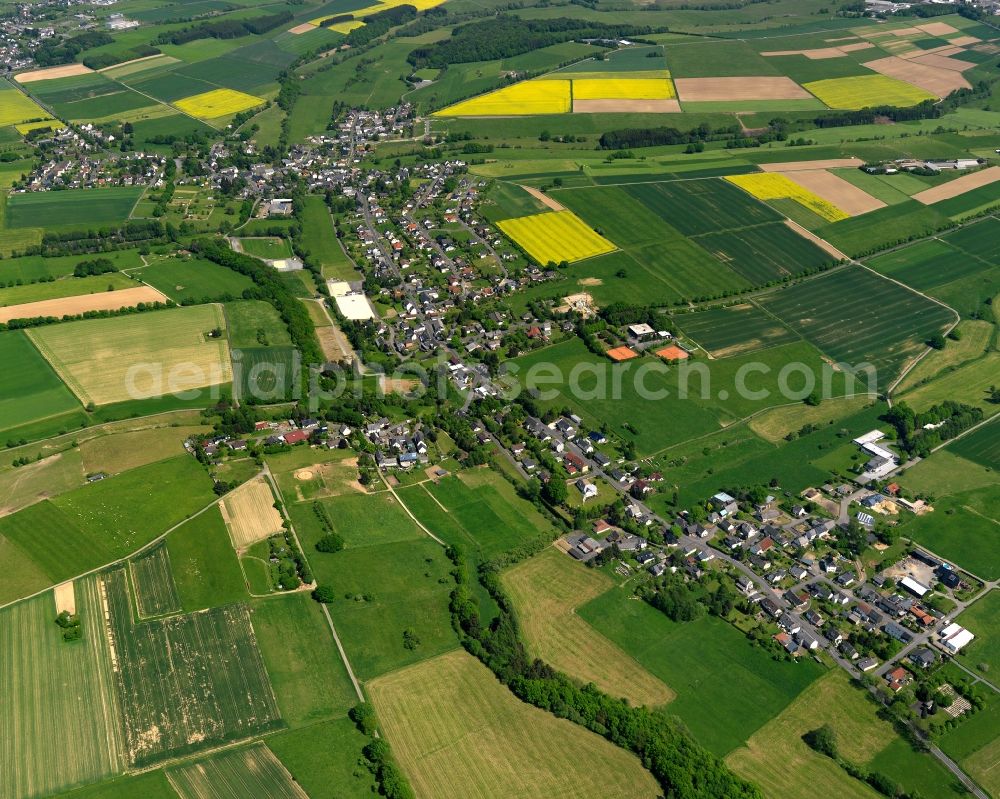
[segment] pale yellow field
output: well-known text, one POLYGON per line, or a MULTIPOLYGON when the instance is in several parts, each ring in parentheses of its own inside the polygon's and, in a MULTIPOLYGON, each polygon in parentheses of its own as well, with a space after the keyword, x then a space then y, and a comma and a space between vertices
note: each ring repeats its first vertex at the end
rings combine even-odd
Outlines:
POLYGON ((24 123, 15 125, 15 129, 23 136, 33 130, 48 127, 58 129, 64 126, 62 122, 54 119, 46 119, 46 120, 24 123))
POLYGON ((779 199, 792 199, 826 220, 832 222, 847 219, 849 215, 836 206, 802 187, 784 175, 777 173, 751 173, 753 174, 726 176, 726 180, 739 187, 758 199, 764 200, 779 199))
POLYGON ((23 93, 15 89, 0 89, 0 126, 5 126, 23 123, 29 120, 50 118, 50 114, 23 93))
POLYGON ((433 116, 519 116, 568 113, 571 107, 570 81, 560 80, 539 79, 517 83, 490 93, 463 101, 436 112, 433 116))
MULTIPOLYGON (((424 11, 442 4, 446 0, 384 0, 365 7, 345 12, 350 14, 359 22, 352 27, 359 27, 365 23, 359 21, 365 16, 397 7, 401 5, 411 5, 418 11, 424 11)), ((343 14, 335 14, 318 17, 308 21, 311 25, 319 26, 325 20, 335 16, 343 16, 343 14)), ((341 31, 340 26, 349 25, 353 23, 340 23, 329 28, 332 30, 345 33, 350 31, 341 31)))
POLYGON ((597 571, 585 567, 560 551, 550 548, 503 573, 502 582, 510 595, 530 653, 569 675, 584 682, 592 682, 608 695, 625 697, 634 705, 662 706, 674 698, 674 693, 667 685, 644 669, 634 659, 576 615, 575 609, 613 587, 611 580, 597 571))
POLYGON ((226 323, 218 305, 199 305, 111 318, 86 320, 36 328, 26 332, 32 341, 82 403, 100 405, 154 397, 224 384, 233 381, 227 343, 223 337, 209 338, 207 334, 215 328, 224 329, 226 323))
POLYGON ((658 786, 636 757, 582 727, 519 701, 482 663, 460 649, 372 680, 366 686, 381 723, 381 730, 418 797, 438 799, 494 799, 501 796, 528 799, 638 799, 660 795, 658 786))
POLYGON ((269 484, 262 475, 243 484, 220 501, 219 506, 236 549, 241 550, 282 530, 283 517, 274 506, 275 500, 269 484))
POLYGON ((558 263, 564 260, 571 262, 615 251, 616 246, 598 234, 571 211, 553 211, 539 214, 505 220, 497 223, 501 230, 511 238, 539 263, 544 265, 550 262, 558 263))
POLYGON ((572 88, 574 100, 599 99, 669 99, 676 96, 672 82, 668 79, 598 78, 600 79, 574 79, 572 88))
POLYGON ((803 87, 828 106, 835 109, 855 110, 882 105, 905 107, 916 105, 924 101, 937 99, 934 95, 905 82, 885 75, 874 74, 858 76, 828 79, 804 83, 803 87))
POLYGON ((360 27, 363 27, 365 23, 360 20, 350 20, 352 21, 341 22, 328 26, 329 30, 346 35, 352 31, 360 27))
POLYGON ((174 106, 184 112, 200 118, 211 119, 233 114, 264 104, 265 99, 234 90, 222 88, 187 97, 174 102, 174 106))

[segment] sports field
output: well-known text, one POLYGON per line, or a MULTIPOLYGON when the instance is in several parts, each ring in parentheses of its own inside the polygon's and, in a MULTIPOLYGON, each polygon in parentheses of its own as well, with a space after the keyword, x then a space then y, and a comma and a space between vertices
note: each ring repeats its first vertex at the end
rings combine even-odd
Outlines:
POLYGON ((943 331, 956 317, 951 311, 864 268, 849 267, 762 297, 758 301, 763 308, 797 331, 835 361, 846 364, 853 370, 866 362, 877 369, 878 387, 887 387, 907 362, 924 350, 926 341, 934 334, 943 331))
POLYGON ((852 110, 880 106, 890 106, 907 107, 916 105, 927 100, 937 99, 933 94, 903 81, 886 75, 875 74, 826 79, 802 84, 806 89, 831 108, 837 109, 852 110))
POLYGON ((234 114, 261 105, 265 102, 262 98, 239 91, 226 88, 219 88, 173 101, 173 105, 184 112, 203 119, 213 119, 234 114))
POLYGON ((743 189, 756 198, 763 200, 791 199, 830 223, 848 218, 847 214, 835 205, 812 192, 805 189, 783 174, 775 173, 751 174, 727 176, 726 180, 743 189))
POLYGON ((106 643, 97 578, 93 576, 75 581, 75 601, 83 628, 83 639, 69 644, 62 640, 62 631, 53 622, 56 611, 51 592, 0 610, 0 794, 11 799, 49 796, 85 783, 98 781, 121 771, 124 765, 124 744, 121 733, 121 717, 114 689, 112 667, 106 643))
POLYGON ((136 314, 117 318, 87 320, 33 329, 27 334, 82 403, 99 405, 178 393, 228 383, 233 379, 225 337, 209 338, 212 329, 225 330, 225 322, 220 306, 205 305, 136 314))
POLYGON ((659 796, 659 787, 635 757, 576 724, 520 702, 484 665, 461 649, 374 680, 367 686, 385 736, 417 795, 445 799, 489 799, 500 796, 545 799, 557 796, 567 799, 632 799, 659 796))
POLYGON ((7 201, 5 225, 9 228, 29 228, 38 226, 41 220, 51 220, 46 226, 64 229, 72 229, 120 223, 128 219, 144 188, 127 186, 95 189, 71 189, 63 191, 46 191, 12 194, 7 201))
POLYGON ((519 116, 568 113, 571 108, 571 83, 566 80, 548 80, 542 79, 517 83, 511 86, 457 103, 434 113, 433 116, 519 116))
POLYGON ((239 239, 241 249, 245 253, 254 257, 266 260, 286 259, 292 257, 291 248, 287 240, 277 237, 248 237, 239 239))
POLYGON ((181 605, 171 571, 170 557, 165 543, 161 542, 129 560, 129 572, 136 598, 136 603, 139 616, 145 618, 175 613, 181 611, 181 605))
POLYGON ((615 245, 589 227, 571 211, 553 211, 534 215, 504 220, 497 222, 499 228, 541 265, 566 261, 572 262, 611 252, 616 249, 615 245))
POLYGON ((131 619, 128 579, 123 567, 102 573, 99 579, 110 617, 108 628, 112 643, 112 657, 118 667, 115 678, 126 742, 125 759, 129 766, 137 767, 232 740, 237 740, 281 726, 278 708, 257 644, 247 608, 241 604, 136 624, 131 619))
POLYGON ((610 696, 627 698, 634 705, 659 706, 675 698, 670 688, 643 668, 632 658, 576 615, 576 609, 612 587, 611 580, 596 570, 590 569, 554 548, 549 548, 541 553, 516 565, 502 575, 502 582, 511 597, 529 652, 566 674, 585 683, 592 682, 610 696))
POLYGON ((9 369, 4 379, 0 382, 0 430, 5 430, 49 417, 55 417, 81 408, 76 399, 23 332, 19 331, 0 332, 0 362, 8 364, 18 364, 18 369, 9 369))
POLYGON ((256 742, 247 747, 222 752, 207 759, 168 769, 167 774, 171 784, 182 799, 230 799, 241 796, 266 797, 270 799, 308 799, 306 794, 293 779, 287 770, 263 742, 256 742))
POLYGON ((227 495, 219 504, 231 536, 234 547, 239 551, 282 530, 283 518, 274 506, 275 500, 269 483, 262 475, 245 483, 227 495))

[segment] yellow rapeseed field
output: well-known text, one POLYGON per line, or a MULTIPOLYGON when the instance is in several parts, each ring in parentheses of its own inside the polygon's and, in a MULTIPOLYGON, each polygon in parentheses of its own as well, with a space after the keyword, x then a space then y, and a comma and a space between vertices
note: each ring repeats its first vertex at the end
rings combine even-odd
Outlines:
POLYGON ((580 100, 595 99, 670 99, 676 96, 673 84, 669 79, 598 78, 594 79, 573 79, 573 97, 580 100))
POLYGON ((800 186, 786 176, 779 173, 753 173, 753 174, 726 176, 726 180, 743 189, 755 197, 762 200, 787 199, 794 200, 827 221, 834 222, 849 218, 849 215, 833 204, 800 186))
POLYGON ((325 20, 337 16, 342 16, 346 13, 354 17, 357 24, 352 27, 345 27, 353 24, 347 22, 331 26, 330 29, 344 34, 364 24, 360 20, 365 16, 397 7, 404 4, 414 6, 418 12, 433 8, 444 2, 446 0, 383 0, 383 2, 378 2, 360 9, 356 9, 339 14, 326 15, 309 20, 310 24, 318 26, 325 20))
POLYGON ((615 245, 597 233, 571 211, 564 210, 543 213, 500 221, 498 227, 540 264, 565 261, 571 262, 615 251, 615 245))
POLYGON ((568 113, 571 107, 570 81, 540 79, 517 83, 490 93, 463 101, 436 112, 434 116, 519 116, 568 113))
POLYGON ((884 105, 907 107, 916 105, 924 101, 938 98, 924 90, 898 79, 879 74, 866 75, 820 80, 802 84, 804 88, 828 106, 835 109, 853 110, 884 105))
POLYGON ((188 114, 201 118, 211 119, 237 113, 262 104, 266 101, 261 98, 238 91, 225 88, 215 90, 187 97, 175 102, 174 106, 188 114))
POLYGON ((0 126, 5 126, 20 123, 33 119, 49 118, 50 114, 21 92, 15 89, 1 89, 0 94, 0 126))
POLYGON ((45 119, 47 120, 19 124, 15 125, 17 132, 24 135, 35 129, 50 127, 56 129, 64 127, 63 123, 54 119, 45 119))

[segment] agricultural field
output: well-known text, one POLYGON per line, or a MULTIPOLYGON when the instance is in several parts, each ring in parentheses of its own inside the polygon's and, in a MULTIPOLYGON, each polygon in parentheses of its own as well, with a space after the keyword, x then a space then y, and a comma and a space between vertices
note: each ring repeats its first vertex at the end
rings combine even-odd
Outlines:
MULTIPOLYGON (((46 301, 97 293, 107 293, 137 287, 136 282, 121 272, 111 272, 104 275, 81 277, 70 277, 24 285, 17 285, 0 288, 0 313, 10 315, 15 309, 5 306, 23 306, 28 308, 30 304, 46 301)), ((24 317, 29 318, 35 314, 25 313, 24 317)))
POLYGON ((5 83, 0 85, 0 127, 20 124, 36 120, 46 120, 51 119, 51 115, 28 96, 5 83))
POLYGON ((135 595, 139 618, 147 618, 176 613, 181 610, 181 604, 173 578, 168 550, 165 543, 161 542, 135 556, 128 561, 129 574, 135 595))
POLYGON ((889 386, 907 362, 921 352, 932 335, 942 332, 956 320, 953 312, 866 269, 849 267, 762 297, 757 301, 763 309, 803 336, 836 362, 848 364, 850 369, 857 370, 865 363, 874 366, 878 387, 889 386))
POLYGON ((221 88, 186 97, 173 101, 173 105, 183 112, 198 118, 211 120, 228 116, 261 105, 265 102, 262 98, 232 89, 221 88))
POLYGON ((18 331, 0 332, 0 362, 19 365, 16 370, 10 370, 0 385, 0 431, 7 431, 33 422, 60 417, 82 409, 80 404, 49 364, 45 360, 24 332, 18 331))
POLYGON ((170 527, 209 503, 212 497, 211 482, 201 466, 188 455, 183 455, 78 488, 32 505, 11 515, 0 518, 0 535, 26 555, 48 578, 51 585, 131 554, 152 541, 170 527))
POLYGON ((805 83, 804 87, 829 107, 836 109, 854 110, 869 107, 889 105, 901 107, 913 106, 925 101, 936 99, 935 95, 903 81, 886 75, 863 75, 857 76, 827 79, 805 83))
POLYGON ((556 795, 584 799, 655 797, 660 788, 635 757, 577 725, 520 702, 477 660, 460 649, 369 682, 368 689, 386 737, 417 794, 442 798, 512 796, 546 798, 556 795), (580 762, 588 763, 587 769, 579 769, 580 762))
POLYGON ((269 482, 265 477, 259 476, 247 482, 228 494, 220 501, 219 506, 229 531, 235 550, 240 551, 281 531, 283 523, 281 513, 274 507, 275 499, 269 482))
POLYGON ((861 690, 851 685, 843 671, 836 670, 813 683, 788 707, 751 737, 746 746, 729 754, 725 761, 739 774, 761 786, 766 796, 794 799, 813 796, 818 785, 841 796, 874 799, 880 795, 863 782, 852 777, 829 758, 810 749, 801 738, 805 733, 828 723, 834 731, 840 756, 852 763, 886 775, 901 784, 908 791, 919 791, 920 795, 943 797, 965 794, 947 771, 928 755, 916 752, 897 736, 889 723, 876 717, 876 708, 861 690))
POLYGON ((747 303, 674 316, 675 321, 687 337, 717 358, 728 356, 795 341, 796 337, 792 330, 754 304, 747 303))
POLYGON ((307 795, 292 778, 287 770, 264 743, 257 742, 247 747, 225 751, 206 759, 171 768, 167 772, 168 779, 181 799, 226 799, 233 796, 266 796, 272 799, 308 799, 307 795))
POLYGON ((512 600, 529 652, 566 674, 585 683, 592 682, 610 696, 623 696, 636 705, 659 706, 675 698, 671 689, 640 666, 628 655, 596 631, 576 614, 576 609, 613 587, 611 580, 596 570, 588 569, 562 552, 552 548, 516 565, 502 575, 502 582, 512 600))
POLYGON ((144 190, 140 187, 115 187, 99 189, 81 189, 52 192, 36 192, 13 194, 7 201, 5 222, 6 228, 29 228, 38 226, 40 220, 58 220, 46 227, 69 229, 81 229, 121 223, 128 219, 144 190))
POLYGON ((226 384, 232 380, 227 344, 223 337, 211 338, 211 331, 226 329, 221 307, 208 305, 135 314, 116 318, 87 320, 34 329, 27 334, 83 404, 99 405, 148 398, 226 384), (140 367, 139 374, 132 367, 140 367))
POLYGON ((125 740, 124 761, 131 767, 139 767, 224 742, 241 739, 282 725, 277 705, 258 647, 248 610, 243 604, 135 624, 131 619, 128 576, 121 567, 100 574, 100 590, 110 614, 108 628, 114 660, 119 667, 114 680, 123 722, 125 740))
POLYGON ((614 251, 616 246, 589 227, 571 211, 562 210, 498 221, 497 226, 541 265, 565 261, 573 262, 614 251))
POLYGON ((345 252, 336 236, 332 220, 325 202, 318 196, 307 196, 302 212, 302 232, 301 243, 304 250, 320 264, 324 278, 353 281, 358 279, 359 273, 345 252))
POLYGON ((983 426, 961 438, 949 446, 948 450, 969 460, 973 461, 991 469, 1000 469, 1000 423, 994 422, 983 426))
POLYGON ((737 748, 779 713, 826 670, 808 658, 796 663, 778 662, 728 623, 707 615, 693 622, 675 623, 648 604, 630 598, 628 589, 612 588, 577 610, 579 616, 631 656, 648 671, 660 679, 677 694, 669 706, 669 712, 679 716, 701 744, 721 756, 737 748))
POLYGON ((761 200, 790 199, 829 222, 834 222, 848 218, 847 214, 835 205, 803 187, 787 176, 779 173, 754 174, 730 176, 725 179, 746 191, 754 197, 761 200))
POLYGON ((424 535, 400 506, 398 501, 389 492, 380 492, 373 494, 351 493, 320 500, 316 503, 302 504, 292 507, 294 520, 322 535, 321 528, 327 524, 343 539, 347 549, 361 548, 420 539, 424 535))
POLYGON ((214 506, 185 522, 167 536, 166 543, 173 578, 182 609, 186 612, 194 612, 210 607, 224 606, 245 600, 248 596, 244 578, 227 530, 218 508, 214 506))
POLYGON ((968 667, 987 673, 1000 669, 1000 622, 1000 591, 991 590, 960 615, 958 621, 977 636, 964 652, 968 667), (985 664, 985 669, 980 667, 985 664))
POLYGON ((571 82, 564 80, 534 80, 515 84, 508 87, 455 104, 435 113, 435 116, 465 117, 555 114, 565 114, 571 111, 571 82))
POLYGON ((92 576, 74 582, 75 605, 84 629, 81 641, 64 642, 61 629, 52 622, 57 612, 50 592, 0 610, 0 711, 0 792, 13 799, 47 796, 120 773, 125 764, 125 750, 121 730, 121 714, 114 688, 112 664, 105 637, 98 577, 92 576))
POLYGON ((210 428, 205 425, 183 425, 158 427, 110 433, 96 436, 80 443, 79 448, 84 471, 88 474, 102 473, 112 475, 131 470, 184 453, 183 443, 189 436, 209 432, 210 428))
POLYGON ((238 240, 242 252, 263 260, 277 260, 291 258, 292 254, 291 248, 287 240, 275 237, 254 237, 248 238, 244 237, 238 240))
POLYGON ((234 348, 273 347, 283 347, 291 345, 291 339, 286 326, 272 305, 257 299, 237 302, 227 303, 224 307, 230 346, 234 348))
POLYGON ((173 257, 155 261, 148 267, 130 270, 129 274, 154 287, 178 304, 190 305, 202 302, 239 298, 245 290, 253 286, 249 278, 205 259, 173 257))
POLYGON ((304 502, 360 492, 365 493, 366 489, 358 483, 358 463, 356 455, 349 450, 316 450, 309 448, 297 448, 289 452, 271 454, 267 458, 267 463, 273 474, 283 499, 290 505, 304 502))

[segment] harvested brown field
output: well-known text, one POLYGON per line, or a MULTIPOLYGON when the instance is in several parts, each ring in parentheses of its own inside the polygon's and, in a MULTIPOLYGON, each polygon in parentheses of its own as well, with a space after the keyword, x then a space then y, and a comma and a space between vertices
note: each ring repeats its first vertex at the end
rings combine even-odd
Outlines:
POLYGON ((812 99, 812 95, 796 83, 786 76, 747 76, 743 77, 699 78, 676 78, 675 84, 680 101, 703 101, 777 100, 794 99, 812 99))
POLYGON ((275 500, 269 484, 263 476, 258 476, 239 487, 218 503, 235 548, 239 551, 282 530, 283 518, 274 505, 275 500))
POLYGON ((90 73, 92 70, 80 63, 73 63, 21 73, 15 76, 15 80, 20 83, 27 83, 80 75, 90 73))
POLYGON ((829 159, 795 162, 782 162, 758 165, 761 170, 767 172, 779 172, 783 173, 810 170, 820 170, 840 168, 858 168, 864 165, 864 160, 854 157, 849 158, 829 159))
POLYGON ((334 326, 315 327, 316 334, 325 358, 329 361, 338 363, 351 362, 356 358, 356 354, 346 337, 338 327, 334 326))
POLYGON ((785 224, 798 234, 811 241, 833 257, 839 260, 845 260, 849 257, 828 242, 800 225, 792 220, 786 219, 785 224))
POLYGON ((932 67, 959 72, 970 69, 976 65, 973 63, 950 57, 946 54, 942 53, 933 53, 924 55, 910 60, 910 62, 932 67))
POLYGON ((69 580, 54 587, 55 611, 57 615, 65 611, 71 615, 76 615, 76 605, 75 592, 73 580, 69 580))
POLYGON ((420 384, 419 380, 412 378, 390 378, 383 375, 379 379, 381 391, 387 394, 394 393, 405 394, 410 392, 417 388, 420 384))
POLYGON ((837 48, 844 53, 848 53, 873 48, 875 44, 868 42, 858 42, 850 44, 842 45, 837 48))
POLYGON ((917 29, 933 36, 942 36, 950 34, 959 33, 958 29, 945 22, 936 22, 924 23, 915 26, 917 29))
POLYGON ((884 75, 901 80, 943 98, 956 89, 972 88, 960 72, 927 65, 894 56, 884 58, 865 63, 864 66, 884 75))
POLYGON ((7 322, 13 319, 41 317, 61 317, 65 315, 74 316, 89 311, 112 310, 135 306, 141 303, 166 302, 167 297, 152 287, 146 286, 132 288, 36 302, 0 307, 0 322, 7 322))
POLYGON ((573 113, 681 113, 680 103, 675 99, 578 99, 573 101, 573 113))
POLYGON ((939 186, 933 187, 916 194, 911 198, 927 205, 956 197, 973 190, 993 183, 1000 180, 1000 166, 994 166, 986 169, 962 176, 939 186))
POLYGON ((591 287, 603 285, 603 280, 599 278, 593 277, 588 277, 586 278, 582 278, 577 281, 577 284, 583 286, 587 287, 591 287))
POLYGON ((298 25, 290 29, 288 29, 288 33, 296 35, 300 35, 316 29, 317 27, 307 22, 298 25))
POLYGON ((521 185, 520 187, 544 205, 554 211, 562 211, 566 209, 556 200, 544 192, 537 188, 521 185))
POLYGON ((949 40, 950 44, 954 46, 966 46, 980 43, 982 40, 976 37, 967 35, 954 38, 949 40))
POLYGON ((803 170, 790 173, 786 176, 794 182, 824 199, 851 216, 856 216, 885 207, 885 203, 830 172, 822 169, 815 170, 803 170))
POLYGON ((844 57, 851 52, 874 48, 874 44, 870 42, 856 42, 856 43, 833 47, 798 50, 772 51, 764 52, 760 54, 767 57, 800 55, 812 60, 821 60, 844 57))

